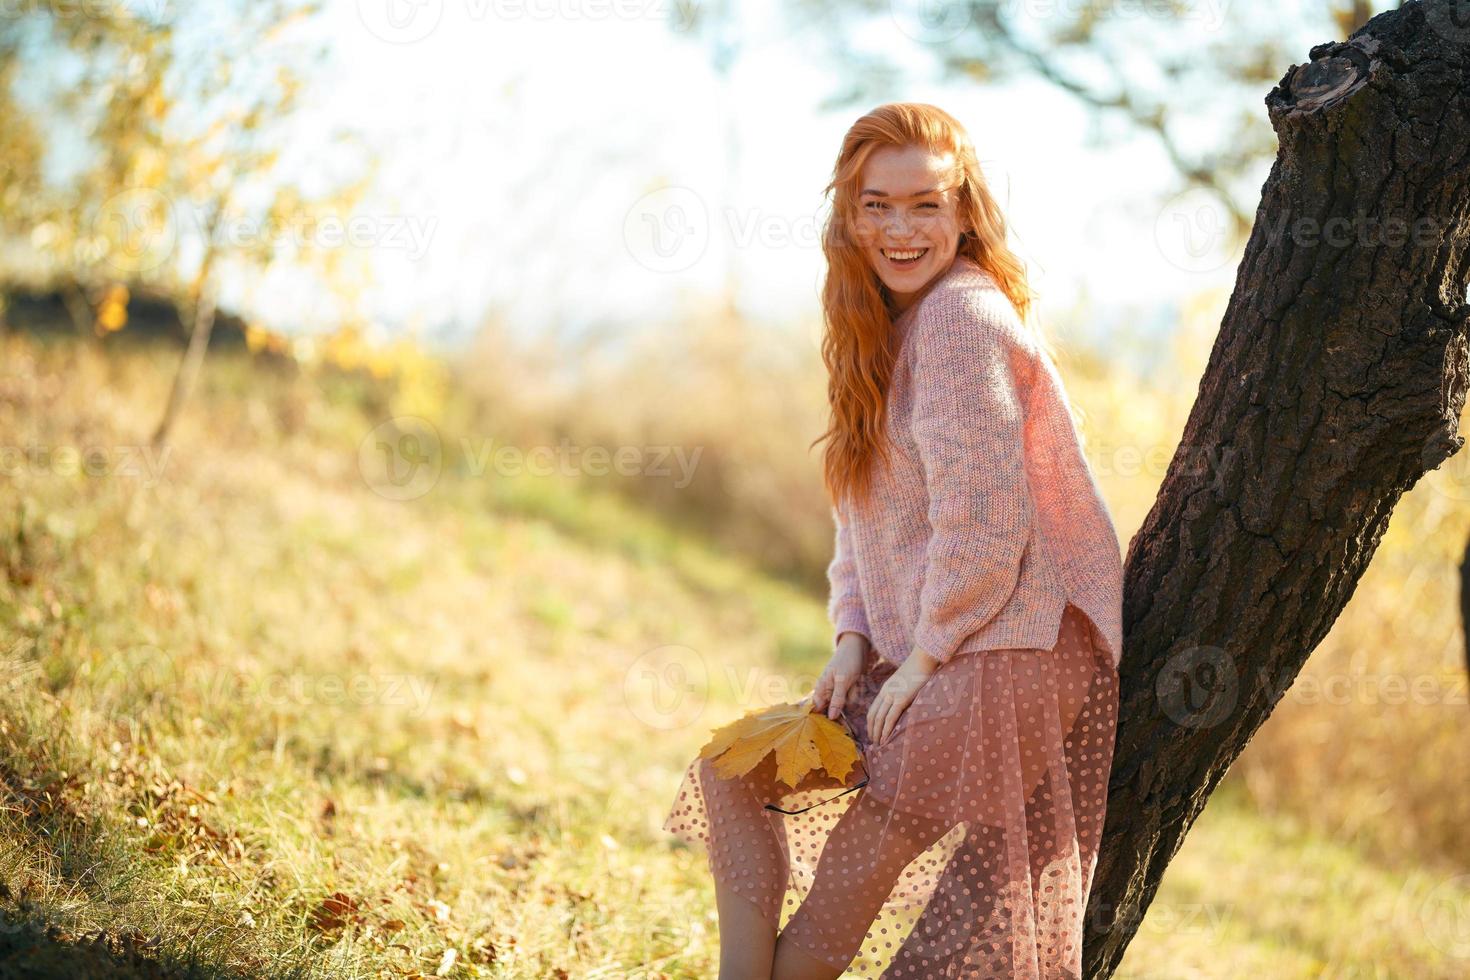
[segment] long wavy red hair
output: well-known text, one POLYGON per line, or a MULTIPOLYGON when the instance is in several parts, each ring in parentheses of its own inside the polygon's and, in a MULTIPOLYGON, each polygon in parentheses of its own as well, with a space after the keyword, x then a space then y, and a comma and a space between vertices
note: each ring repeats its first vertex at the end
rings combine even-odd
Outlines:
POLYGON ((953 116, 930 104, 902 102, 881 105, 857 120, 846 133, 830 181, 823 192, 833 194, 833 207, 823 229, 822 246, 828 264, 822 292, 824 329, 821 351, 828 373, 829 425, 813 445, 826 440, 823 465, 827 495, 833 504, 843 497, 865 495, 871 485, 871 467, 876 456, 888 459, 889 447, 884 436, 887 390, 898 350, 892 324, 898 309, 858 242, 860 180, 865 163, 876 148, 919 145, 937 154, 953 154, 953 180, 959 227, 972 229, 959 236, 957 251, 990 273, 1025 322, 1033 301, 1021 261, 1006 245, 1006 222, 984 179, 973 145, 963 126, 953 116))

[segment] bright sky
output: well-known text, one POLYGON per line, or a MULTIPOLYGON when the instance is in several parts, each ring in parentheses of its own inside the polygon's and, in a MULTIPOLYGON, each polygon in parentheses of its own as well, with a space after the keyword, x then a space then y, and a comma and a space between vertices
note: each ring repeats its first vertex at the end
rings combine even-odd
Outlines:
MULTIPOLYGON (((310 98, 286 158, 308 184, 333 172, 325 141, 333 126, 362 132, 381 163, 385 196, 370 205, 373 273, 363 304, 392 329, 418 322, 430 333, 464 333, 489 310, 501 310, 516 330, 612 331, 629 324, 670 316, 675 304, 718 293, 733 261, 744 311, 779 322, 816 317, 823 261, 816 237, 825 205, 821 196, 844 130, 866 107, 823 113, 818 104, 848 81, 814 56, 812 36, 787 29, 773 0, 740 2, 742 45, 726 88, 714 70, 708 41, 671 28, 689 0, 328 0, 328 13, 315 26, 333 45, 333 72, 310 98)), ((1200 192, 1170 202, 1177 180, 1154 141, 1143 134, 1099 149, 1087 145, 1091 119, 1073 100, 1039 81, 1003 87, 966 82, 934 83, 923 37, 934 30, 899 0, 860 33, 857 43, 913 69, 909 82, 886 98, 933 102, 967 124, 1050 324, 1073 305, 1089 311, 1082 328, 1102 339, 1111 328, 1167 329, 1178 297, 1233 282, 1236 258, 1219 250, 1222 210, 1200 192)), ((333 318, 333 306, 321 291, 285 272, 265 286, 229 283, 224 301, 288 332, 316 329, 333 318)), ((1184 29, 1150 19, 1115 25, 1137 38, 1167 29, 1183 44, 1218 44, 1220 8, 1203 0, 1184 29)), ((1298 59, 1322 32, 1304 32, 1298 59)), ((1259 98, 1235 111, 1266 112, 1259 98)))
MULTIPOLYGON (((671 29, 676 0, 335 0, 324 23, 340 69, 309 114, 364 132, 384 159, 384 184, 398 195, 383 202, 370 309, 390 323, 421 318, 429 329, 471 325, 487 307, 501 308, 518 330, 604 329, 666 315, 679 298, 718 293, 733 260, 746 313, 773 321, 816 316, 823 260, 816 240, 824 205, 821 195, 844 130, 863 108, 822 113, 817 104, 844 82, 811 55, 811 37, 786 30, 772 0, 740 4, 745 39, 725 90, 713 68, 708 42, 671 29)), ((1099 311, 1098 332, 1124 317, 1132 329, 1167 321, 1175 296, 1233 279, 1234 260, 1210 248, 1210 213, 1164 211, 1159 192, 1174 180, 1159 149, 1145 135, 1101 150, 1085 146, 1089 117, 1074 101, 1039 82, 1004 87, 929 82, 922 24, 896 8, 864 31, 859 42, 914 68, 914 82, 890 97, 940 104, 967 124, 1041 300, 1044 318, 1077 302, 1099 311)), ((298 317, 328 315, 309 291, 285 282, 254 292, 262 316, 290 330, 298 317)))

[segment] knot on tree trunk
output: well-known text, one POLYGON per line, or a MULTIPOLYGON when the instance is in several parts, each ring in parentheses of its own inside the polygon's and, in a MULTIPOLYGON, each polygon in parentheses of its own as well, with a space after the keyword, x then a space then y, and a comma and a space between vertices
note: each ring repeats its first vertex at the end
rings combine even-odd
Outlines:
POLYGON ((1368 54, 1351 42, 1327 46, 1334 50, 1313 56, 1313 60, 1303 65, 1292 66, 1283 81, 1290 107, 1300 111, 1314 110, 1326 107, 1340 100, 1365 83, 1369 76, 1371 60, 1368 54))

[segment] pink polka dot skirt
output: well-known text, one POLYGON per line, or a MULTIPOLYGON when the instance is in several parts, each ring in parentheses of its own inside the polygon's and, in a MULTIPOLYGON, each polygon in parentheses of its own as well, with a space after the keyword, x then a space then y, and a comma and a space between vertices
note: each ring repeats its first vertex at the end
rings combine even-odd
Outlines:
POLYGON ((718 779, 708 762, 696 758, 688 767, 663 829, 706 851, 714 879, 756 905, 787 941, 852 978, 1080 978, 1084 914, 1103 823, 1118 711, 1118 675, 1086 615, 1069 603, 1053 650, 1011 649, 962 654, 939 668, 924 684, 881 747, 869 743, 865 716, 874 696, 895 667, 870 650, 863 677, 852 689, 842 712, 863 754, 869 785, 833 800, 833 794, 863 778, 857 766, 845 784, 823 773, 813 773, 793 788, 777 781, 771 756, 741 779, 718 779), (767 803, 793 811, 825 800, 820 806, 792 816, 764 808, 767 803))

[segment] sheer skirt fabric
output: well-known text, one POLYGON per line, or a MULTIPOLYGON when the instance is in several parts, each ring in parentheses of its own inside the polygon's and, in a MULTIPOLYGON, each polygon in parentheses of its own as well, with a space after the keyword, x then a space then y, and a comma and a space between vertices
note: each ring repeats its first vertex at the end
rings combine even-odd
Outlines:
POLYGON ((862 678, 852 687, 842 713, 857 739, 870 780, 867 787, 799 815, 763 809, 768 802, 792 811, 822 801, 863 777, 858 767, 845 782, 814 773, 793 788, 777 781, 771 756, 741 779, 720 780, 705 760, 691 761, 663 826, 666 831, 705 850, 714 877, 756 906, 785 938, 850 976, 876 978, 1067 978, 1080 976, 1084 911, 1096 864, 1116 727, 1119 677, 1085 614, 1069 603, 1053 650, 1015 649, 962 654, 935 671, 900 717, 886 745, 874 746, 868 740, 865 712, 895 666, 870 651, 862 678))

